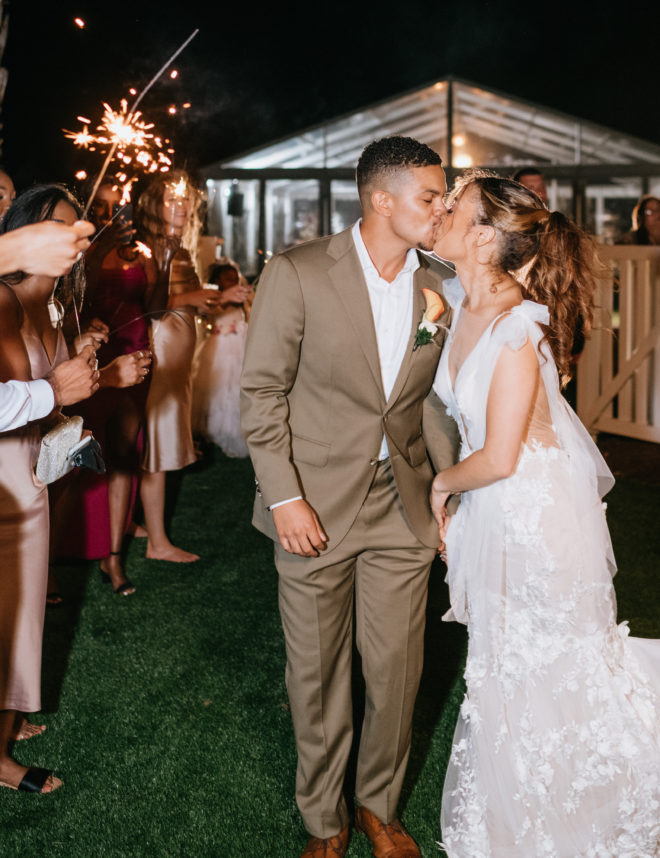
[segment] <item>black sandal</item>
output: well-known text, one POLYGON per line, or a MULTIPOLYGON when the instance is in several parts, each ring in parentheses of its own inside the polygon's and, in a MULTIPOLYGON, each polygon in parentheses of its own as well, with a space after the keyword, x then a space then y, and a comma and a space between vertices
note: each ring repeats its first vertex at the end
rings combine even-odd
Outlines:
MULTIPOLYGON (((127 580, 120 584, 114 589, 114 594, 126 596, 131 595, 135 593, 135 588, 128 578, 127 580)), ((99 570, 102 582, 105 583, 111 583, 111 578, 109 574, 102 569, 99 564, 99 570)), ((118 551, 111 551, 109 556, 117 556, 122 553, 118 551)))
MULTIPOLYGON (((54 774, 52 770, 36 767, 30 767, 17 787, 15 787, 5 782, 0 781, 0 785, 16 790, 42 794, 43 788, 48 778, 54 774)), ((57 785, 51 792, 59 788, 57 785)))

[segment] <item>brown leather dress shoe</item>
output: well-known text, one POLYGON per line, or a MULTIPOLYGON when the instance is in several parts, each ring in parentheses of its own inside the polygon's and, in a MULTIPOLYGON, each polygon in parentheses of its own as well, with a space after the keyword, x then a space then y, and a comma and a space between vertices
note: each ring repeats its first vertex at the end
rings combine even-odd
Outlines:
POLYGON ((339 834, 329 838, 320 838, 314 837, 310 838, 303 853, 300 858, 344 858, 348 847, 349 839, 349 828, 347 825, 339 834))
POLYGON ((382 822, 367 808, 361 806, 357 808, 355 824, 357 829, 365 833, 372 843, 374 858, 421 858, 421 852, 413 839, 398 820, 388 824, 382 822))

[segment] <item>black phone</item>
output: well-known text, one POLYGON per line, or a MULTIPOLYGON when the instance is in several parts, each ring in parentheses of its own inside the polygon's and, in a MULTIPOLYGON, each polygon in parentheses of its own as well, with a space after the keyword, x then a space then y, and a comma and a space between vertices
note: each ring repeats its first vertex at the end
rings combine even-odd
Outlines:
MULTIPOLYGON (((133 214, 133 207, 131 203, 124 204, 116 203, 113 206, 113 220, 115 220, 119 223, 126 226, 132 226, 133 214)), ((127 245, 133 243, 133 236, 131 234, 121 242, 127 245)))

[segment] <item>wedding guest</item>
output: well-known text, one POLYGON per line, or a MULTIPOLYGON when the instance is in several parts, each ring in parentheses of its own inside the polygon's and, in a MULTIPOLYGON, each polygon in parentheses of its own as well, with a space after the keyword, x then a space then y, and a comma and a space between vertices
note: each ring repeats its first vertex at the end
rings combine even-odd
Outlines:
POLYGON ((578 314, 588 334, 593 320, 596 279, 602 272, 594 242, 560 212, 548 212, 538 195, 511 180, 477 172, 460 178, 450 199, 450 214, 438 232, 433 251, 454 263, 463 288, 447 294, 455 313, 433 387, 458 424, 462 445, 459 461, 434 478, 431 501, 445 539, 451 609, 444 619, 466 623, 469 632, 465 699, 461 707, 442 797, 442 847, 450 858, 552 856, 556 857, 658 855, 660 791, 660 642, 629 638, 626 622, 617 626, 613 554, 601 499, 614 482, 600 452, 559 391, 572 372, 571 353, 578 314), (458 510, 447 525, 444 504, 452 493, 462 493, 458 510))
MULTIPOLYGON (((87 347, 80 355, 59 365, 44 378, 30 381, 13 380, 0 384, 0 432, 18 428, 48 415, 55 406, 69 405, 88 397, 98 386, 93 347, 87 347)), ((27 225, 10 234, 0 235, 0 270, 6 272, 32 267, 30 273, 57 276, 64 273, 75 261, 77 255, 90 243, 81 235, 80 249, 74 245, 63 265, 59 260, 65 247, 65 240, 76 234, 72 228, 52 223, 27 225), (42 245, 39 240, 39 232, 43 226, 56 228, 47 230, 55 237, 55 245, 42 245), (54 273, 53 252, 57 258, 54 273), (23 242, 23 254, 19 246, 23 242)), ((83 228, 90 234, 94 229, 91 224, 85 224, 83 228)))
MULTIPOLYGON (((40 710, 41 650, 48 564, 49 536, 48 494, 45 486, 35 478, 34 469, 39 451, 40 429, 34 424, 3 434, 0 440, 0 555, 4 559, 0 581, 0 786, 47 794, 63 784, 49 769, 23 767, 9 755, 9 744, 13 739, 34 737, 43 731, 43 725, 30 725, 22 713, 40 710)), ((50 310, 56 281, 52 276, 18 271, 4 275, 0 284, 0 380, 16 379, 26 381, 50 374, 55 377, 58 364, 72 366, 60 325, 53 326, 50 310)), ((80 217, 75 201, 62 187, 35 188, 18 197, 0 224, 0 235, 40 220, 56 220, 71 227, 80 217)), ((81 264, 76 262, 69 276, 76 280, 81 264)), ((60 397, 55 386, 56 402, 74 401, 68 397, 60 397)), ((90 361, 90 347, 77 360, 90 361)))
MULTIPOLYGON (((101 183, 93 199, 90 212, 98 231, 97 237, 86 254, 87 283, 82 317, 89 335, 99 342, 98 358, 101 365, 110 364, 122 355, 136 355, 140 373, 137 385, 131 377, 105 385, 79 412, 101 445, 107 470, 103 475, 84 470, 75 475, 75 487, 62 514, 58 544, 54 545, 55 554, 99 560, 103 579, 110 582, 116 594, 129 595, 135 592, 135 586, 127 579, 121 560, 122 541, 130 520, 140 472, 141 438, 149 377, 150 349, 145 303, 148 291, 155 284, 156 272, 154 263, 134 241, 131 221, 112 219, 123 195, 112 178, 101 183), (70 525, 76 520, 75 533, 70 525)), ((50 595, 51 604, 58 598, 50 595)))
POLYGON ((538 196, 546 207, 548 204, 548 198, 547 189, 544 177, 541 171, 533 167, 526 167, 518 169, 513 175, 512 179, 530 190, 538 196))
POLYGON ((213 265, 208 278, 209 283, 218 285, 221 301, 216 313, 204 315, 208 330, 195 357, 195 368, 193 382, 192 432, 218 445, 228 457, 246 457, 249 453, 240 429, 240 375, 242 366, 252 290, 233 263, 228 263, 213 265))
POLYGON ((632 221, 633 227, 631 231, 623 235, 617 243, 622 244, 649 245, 660 245, 660 197, 648 194, 641 197, 635 206, 632 215, 632 221))
POLYGON ((154 358, 154 369, 146 405, 146 445, 140 491, 145 520, 148 558, 179 562, 192 562, 200 557, 173 544, 166 533, 164 520, 166 473, 182 469, 196 460, 191 423, 192 383, 192 364, 196 341, 195 312, 209 312, 220 306, 220 293, 202 289, 194 262, 200 229, 199 211, 200 195, 185 172, 158 174, 138 199, 136 213, 138 236, 151 249, 157 270, 156 284, 150 295, 148 310, 156 314, 151 323, 151 347, 154 358))

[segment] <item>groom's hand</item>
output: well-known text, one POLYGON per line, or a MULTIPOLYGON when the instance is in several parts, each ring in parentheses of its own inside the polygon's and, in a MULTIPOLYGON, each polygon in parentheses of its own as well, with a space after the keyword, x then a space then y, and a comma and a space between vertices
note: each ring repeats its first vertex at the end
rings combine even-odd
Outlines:
POLYGON ((320 551, 326 548, 327 537, 323 532, 315 512, 305 500, 299 499, 276 507, 273 511, 273 519, 281 545, 287 552, 309 557, 318 556, 320 551))

